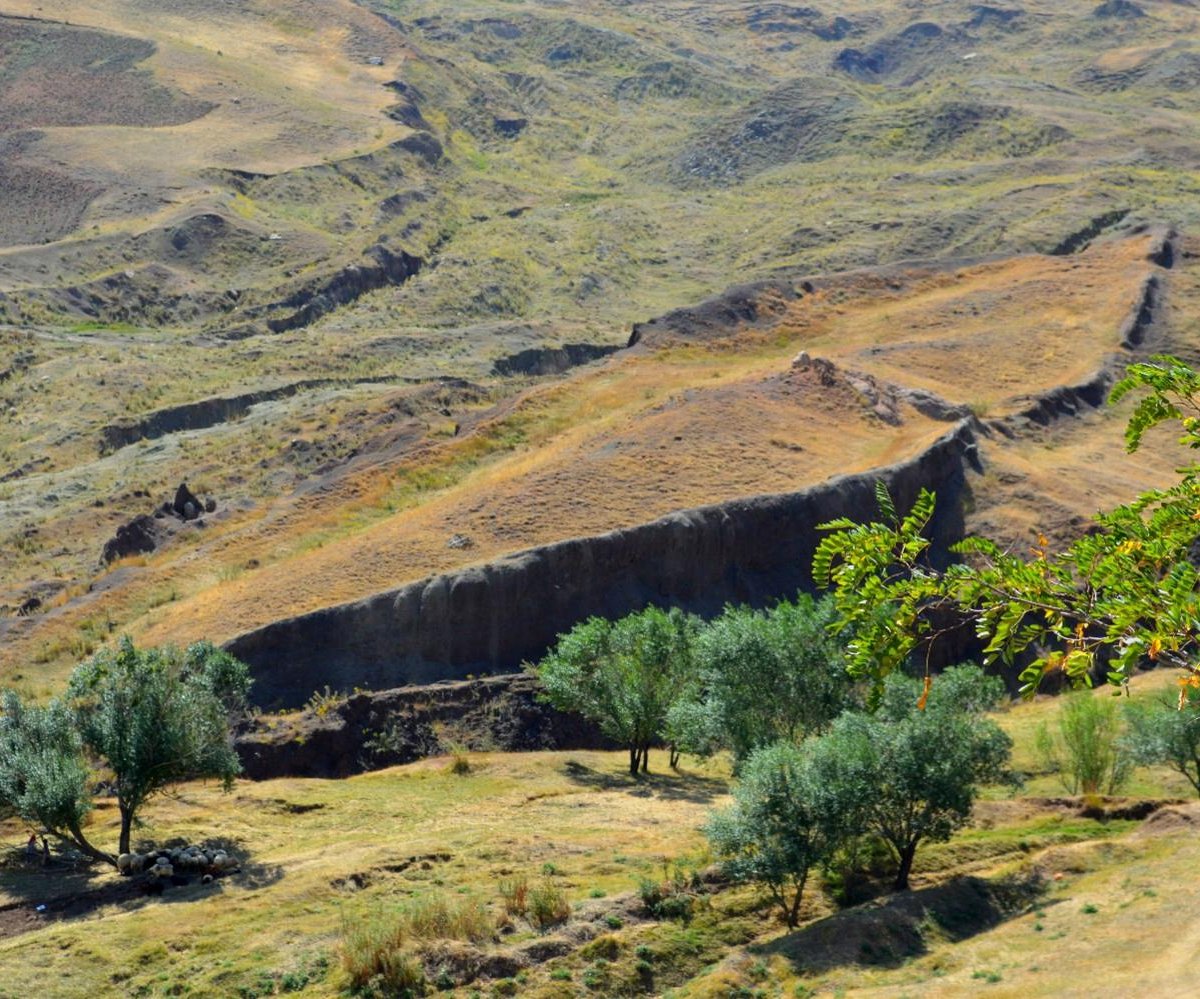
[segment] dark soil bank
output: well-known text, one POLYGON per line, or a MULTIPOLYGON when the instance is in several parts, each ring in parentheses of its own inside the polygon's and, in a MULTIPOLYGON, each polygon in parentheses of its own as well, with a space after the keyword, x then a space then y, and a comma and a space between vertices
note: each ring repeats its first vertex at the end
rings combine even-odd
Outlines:
POLYGON ((965 421, 911 461, 859 475, 840 477, 801 492, 757 497, 675 513, 643 525, 532 549, 492 563, 434 577, 352 603, 277 622, 231 640, 228 650, 251 665, 256 679, 252 697, 263 707, 299 707, 318 689, 386 689, 408 684, 511 671, 540 657, 561 633, 589 615, 620 616, 650 604, 675 605, 706 615, 716 614, 727 601, 760 605, 812 585, 809 571, 821 523, 841 515, 864 520, 876 515, 875 481, 886 481, 900 509, 910 506, 921 486, 938 491, 938 508, 930 528, 938 557, 963 534, 961 503, 966 463, 974 460, 974 440, 965 421))

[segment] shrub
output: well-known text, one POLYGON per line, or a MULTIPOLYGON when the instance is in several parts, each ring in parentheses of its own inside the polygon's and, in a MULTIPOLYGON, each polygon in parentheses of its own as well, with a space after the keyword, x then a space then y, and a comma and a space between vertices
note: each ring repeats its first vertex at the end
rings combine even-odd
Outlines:
POLYGON ((528 879, 523 875, 508 879, 501 879, 499 883, 499 890, 503 903, 505 912, 510 916, 517 916, 524 917, 528 911, 529 891, 528 879))
POLYGON ((527 917, 531 925, 540 932, 565 922, 569 919, 571 910, 566 894, 548 878, 529 891, 527 917))
POLYGON ((1052 728, 1044 723, 1039 727, 1036 737, 1037 750, 1047 768, 1059 774, 1065 788, 1072 794, 1114 793, 1127 781, 1133 760, 1122 744, 1122 722, 1114 699, 1096 697, 1088 690, 1063 696, 1056 725, 1052 728))
POLYGON ((460 746, 453 746, 451 749, 451 761, 448 768, 450 773, 459 776, 464 776, 470 773, 472 768, 470 762, 469 757, 465 748, 460 746))
POLYGON ((662 879, 640 878, 638 884, 639 896, 647 912, 658 919, 674 919, 686 922, 691 918, 696 892, 699 886, 699 876, 693 871, 689 873, 678 863, 669 872, 664 864, 662 879))

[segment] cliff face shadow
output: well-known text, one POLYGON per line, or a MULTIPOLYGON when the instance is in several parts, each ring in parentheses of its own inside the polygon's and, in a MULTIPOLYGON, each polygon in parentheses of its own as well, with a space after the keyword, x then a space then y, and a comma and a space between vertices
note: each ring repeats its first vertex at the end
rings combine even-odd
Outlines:
POLYGON ((900 893, 883 900, 860 905, 815 922, 763 946, 751 949, 757 954, 785 956, 799 973, 815 973, 850 964, 894 968, 927 951, 927 934, 957 942, 981 933, 1026 910, 1044 888, 1040 877, 990 880, 966 876, 934 887, 900 893))
POLYGON ((657 797, 666 800, 675 800, 706 804, 727 793, 728 788, 725 781, 679 770, 642 774, 635 778, 627 773, 617 774, 598 771, 570 759, 563 766, 563 773, 575 783, 597 790, 614 791, 625 791, 635 797, 657 797))

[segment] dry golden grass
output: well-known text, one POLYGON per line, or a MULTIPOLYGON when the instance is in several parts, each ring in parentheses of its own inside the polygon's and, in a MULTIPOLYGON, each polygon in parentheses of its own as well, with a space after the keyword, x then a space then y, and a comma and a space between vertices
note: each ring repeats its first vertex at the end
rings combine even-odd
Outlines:
MULTIPOLYGON (((528 390, 450 439, 431 432, 408 454, 368 463, 301 496, 276 496, 252 511, 210 525, 190 548, 153 554, 110 591, 85 594, 12 637, 0 657, 10 674, 39 659, 41 685, 53 685, 70 665, 90 622, 100 621, 149 641, 221 640, 276 619, 357 598, 436 573, 558 540, 643 523, 671 511, 756 494, 796 490, 834 475, 878 467, 911 456, 947 427, 901 405, 899 425, 881 422, 858 392, 843 382, 829 387, 789 364, 798 349, 903 386, 927 387, 992 419, 1025 404, 1016 396, 1083 380, 1117 349, 1117 331, 1148 271, 1146 237, 1103 243, 1076 258, 1025 257, 951 270, 851 274, 796 302, 775 326, 707 344, 678 344, 618 357, 552 384, 528 390), (470 536, 472 548, 447 548, 453 534, 470 536)), ((985 442, 988 467, 972 524, 984 533, 1021 542, 1036 528, 1062 538, 1098 509, 1162 482, 1170 472, 1169 443, 1130 458, 1120 455, 1121 414, 1097 413, 1048 435, 985 442)), ((1186 309, 1189 286, 1178 271, 1171 279, 1186 309)))
MULTIPOLYGON (((139 836, 147 839, 228 837, 248 870, 213 890, 196 885, 177 890, 159 903, 127 906, 0 941, 0 996, 98 994, 117 985, 124 991, 186 983, 193 995, 228 996, 263 972, 287 971, 313 954, 333 955, 343 915, 380 902, 469 891, 501 909, 499 881, 516 871, 540 882, 546 864, 572 901, 633 890, 638 876, 658 873, 663 862, 702 847, 697 829, 707 808, 723 799, 726 778, 719 768, 678 775, 655 774, 641 785, 622 774, 621 753, 473 755, 471 775, 455 776, 442 758, 340 781, 289 780, 239 784, 229 796, 209 785, 187 785, 176 799, 161 799, 148 806, 139 836), (432 858, 403 866, 411 856, 432 858), (51 980, 63 991, 44 992, 51 980)), ((52 881, 38 873, 18 881, 7 874, 0 884, 0 904, 52 889, 52 881)), ((115 838, 114 809, 102 805, 89 832, 102 844, 115 838)), ((12 822, 0 825, 0 841, 23 841, 22 827, 12 822)), ((665 768, 666 755, 654 753, 652 767, 665 768)), ((311 994, 332 994, 329 984, 311 994)))
MULTIPOLYGON (((1084 379, 1114 350, 1117 330, 1149 268, 1145 237, 1105 245, 1074 259, 1031 257, 934 275, 915 273, 889 293, 876 278, 864 278, 802 300, 775 330, 716 347, 683 347, 618 360, 527 396, 500 422, 419 461, 418 469, 400 469, 399 490, 404 493, 405 472, 448 484, 379 523, 183 600, 144 632, 148 641, 199 633, 222 639, 280 617, 355 598, 440 571, 553 541, 642 523, 673 510, 749 495, 792 490, 837 475, 885 465, 913 454, 946 428, 905 408, 900 426, 887 426, 850 388, 827 389, 788 369, 787 362, 798 347, 900 384, 934 388, 955 403, 982 403, 995 416, 1014 406, 1010 397, 1084 379), (485 444, 499 449, 459 478, 430 474, 477 459, 485 444), (473 538, 474 548, 449 550, 445 541, 457 532, 473 538)), ((1090 515, 1088 482, 1071 510, 1090 515)), ((1143 459, 1125 474, 1145 488, 1143 459)), ((301 520, 299 530, 313 532, 318 525, 301 520)), ((1080 465, 1096 474, 1096 464, 1081 457, 1080 465)))

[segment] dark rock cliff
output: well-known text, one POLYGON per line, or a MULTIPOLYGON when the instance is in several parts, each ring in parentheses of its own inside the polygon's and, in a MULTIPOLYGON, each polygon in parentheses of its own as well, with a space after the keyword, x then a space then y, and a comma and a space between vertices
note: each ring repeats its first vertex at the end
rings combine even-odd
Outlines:
POLYGON ((296 707, 321 687, 380 689, 509 670, 541 656, 561 632, 591 614, 619 616, 653 603, 678 605, 697 613, 714 614, 728 601, 761 604, 811 586, 810 563, 820 535, 815 526, 840 515, 864 520, 877 514, 873 493, 876 480, 885 480, 901 509, 911 504, 921 486, 938 490, 938 508, 931 526, 936 556, 945 560, 947 546, 963 535, 962 498, 967 464, 976 460, 970 423, 964 421, 910 461, 862 474, 838 477, 800 492, 755 497, 675 513, 643 525, 536 548, 487 564, 426 579, 355 602, 272 623, 229 641, 228 650, 251 665, 256 678, 252 697, 261 706, 296 707))

